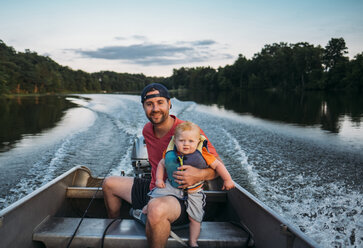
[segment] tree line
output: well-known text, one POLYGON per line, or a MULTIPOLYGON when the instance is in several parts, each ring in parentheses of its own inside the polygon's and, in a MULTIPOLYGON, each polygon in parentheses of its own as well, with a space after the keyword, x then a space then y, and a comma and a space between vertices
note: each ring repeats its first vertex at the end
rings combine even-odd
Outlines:
POLYGON ((216 69, 209 67, 195 67, 191 68, 183 67, 173 70, 173 74, 169 77, 148 77, 143 74, 118 73, 109 71, 103 71, 95 73, 89 73, 79 70, 73 70, 66 66, 61 66, 48 57, 39 55, 35 52, 28 50, 24 52, 17 52, 0 40, 0 94, 18 93, 99 92, 103 91, 113 92, 139 91, 146 85, 152 82, 160 82, 172 89, 214 90, 223 91, 246 89, 271 89, 294 90, 338 90, 363 91, 363 52, 357 55, 351 60, 346 56, 348 49, 343 38, 332 38, 324 48, 304 42, 289 44, 282 42, 264 46, 261 51, 249 59, 240 54, 234 64, 216 69))
POLYGON ((279 43, 275 43, 271 45, 265 45, 263 49, 252 57, 252 59, 246 59, 241 53, 237 60, 231 65, 227 65, 216 69, 209 67, 186 68, 174 69, 171 77, 166 79, 168 85, 174 88, 183 88, 205 90, 222 90, 231 91, 242 89, 271 89, 294 90, 338 90, 363 91, 363 52, 357 55, 351 60, 346 56, 347 52, 346 44, 343 38, 332 38, 324 49, 320 45, 315 46, 305 42, 300 42, 295 44, 279 43))
POLYGON ((103 91, 112 92, 140 90, 146 85, 155 81, 163 81, 165 78, 152 77, 148 77, 142 74, 119 73, 108 71, 103 71, 95 73, 88 73, 81 70, 73 70, 69 67, 60 65, 47 56, 41 56, 27 49, 25 52, 16 52, 14 48, 7 46, 4 42, 0 40, 0 94, 8 94, 47 93, 57 93, 78 92, 82 93, 93 92, 101 92, 103 91))

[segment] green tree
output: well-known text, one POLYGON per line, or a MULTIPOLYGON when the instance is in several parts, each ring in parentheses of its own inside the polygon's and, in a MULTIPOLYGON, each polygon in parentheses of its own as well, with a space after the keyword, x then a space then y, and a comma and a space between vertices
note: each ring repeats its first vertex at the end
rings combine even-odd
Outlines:
POLYGON ((332 38, 328 44, 325 48, 323 56, 323 60, 325 68, 326 73, 324 74, 323 83, 323 88, 327 90, 335 90, 339 89, 339 90, 343 89, 347 86, 344 84, 344 79, 346 74, 347 64, 349 60, 347 56, 343 56, 348 53, 347 48, 345 42, 343 38, 332 38))
POLYGON ((328 43, 325 48, 323 56, 323 61, 325 66, 325 70, 328 71, 333 68, 339 63, 348 61, 348 57, 343 56, 348 53, 345 41, 343 38, 332 38, 328 43))
POLYGON ((313 89, 319 88, 318 82, 322 75, 323 70, 321 61, 323 50, 320 46, 316 47, 306 42, 301 42, 296 44, 291 44, 292 49, 293 53, 292 53, 294 68, 294 80, 296 88, 301 89, 313 89))
POLYGON ((173 87, 171 88, 185 88, 188 86, 190 79, 190 69, 182 67, 183 68, 178 69, 174 69, 171 78, 172 85, 173 87))
POLYGON ((216 70, 210 67, 198 67, 193 69, 189 70, 190 74, 190 80, 187 88, 189 89, 202 90, 206 91, 209 90, 214 90, 216 71, 216 70))
POLYGON ((349 62, 347 72, 346 78, 344 79, 347 89, 358 92, 363 92, 363 52, 361 53, 356 55, 353 60, 349 62))

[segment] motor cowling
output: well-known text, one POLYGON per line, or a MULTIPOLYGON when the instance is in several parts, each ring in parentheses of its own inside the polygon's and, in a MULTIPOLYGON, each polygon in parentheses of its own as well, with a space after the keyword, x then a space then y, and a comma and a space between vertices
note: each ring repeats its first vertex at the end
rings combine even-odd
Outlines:
POLYGON ((144 178, 151 178, 151 166, 148 159, 148 155, 145 141, 143 136, 138 136, 135 140, 133 146, 131 157, 132 164, 135 176, 137 177, 144 178))

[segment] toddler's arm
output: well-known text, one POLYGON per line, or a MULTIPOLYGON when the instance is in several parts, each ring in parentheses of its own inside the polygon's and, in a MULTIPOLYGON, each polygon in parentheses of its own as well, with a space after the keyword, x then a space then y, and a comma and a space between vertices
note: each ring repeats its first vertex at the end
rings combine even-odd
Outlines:
POLYGON ((220 160, 216 159, 211 165, 210 163, 210 167, 216 170, 217 172, 222 178, 224 182, 222 189, 222 190, 226 189, 227 190, 231 189, 235 187, 234 183, 228 171, 224 165, 220 160))
POLYGON ((163 179, 164 178, 165 166, 165 160, 163 159, 161 159, 157 167, 156 174, 156 181, 155 183, 156 187, 160 188, 164 188, 165 187, 165 183, 163 179))

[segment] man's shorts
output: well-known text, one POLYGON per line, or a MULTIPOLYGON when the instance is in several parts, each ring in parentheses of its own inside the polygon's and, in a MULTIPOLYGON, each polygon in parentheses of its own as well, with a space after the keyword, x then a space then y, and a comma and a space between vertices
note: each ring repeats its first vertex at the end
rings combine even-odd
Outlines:
MULTIPOLYGON (((150 188, 149 188, 151 180, 147 179, 139 178, 136 177, 135 176, 131 194, 132 206, 135 209, 141 209, 147 204, 150 199, 151 198, 147 195, 150 191, 150 188)), ((189 222, 188 215, 186 211, 186 206, 183 200, 176 198, 179 202, 181 209, 181 213, 178 219, 172 223, 173 226, 186 224, 189 222)))

